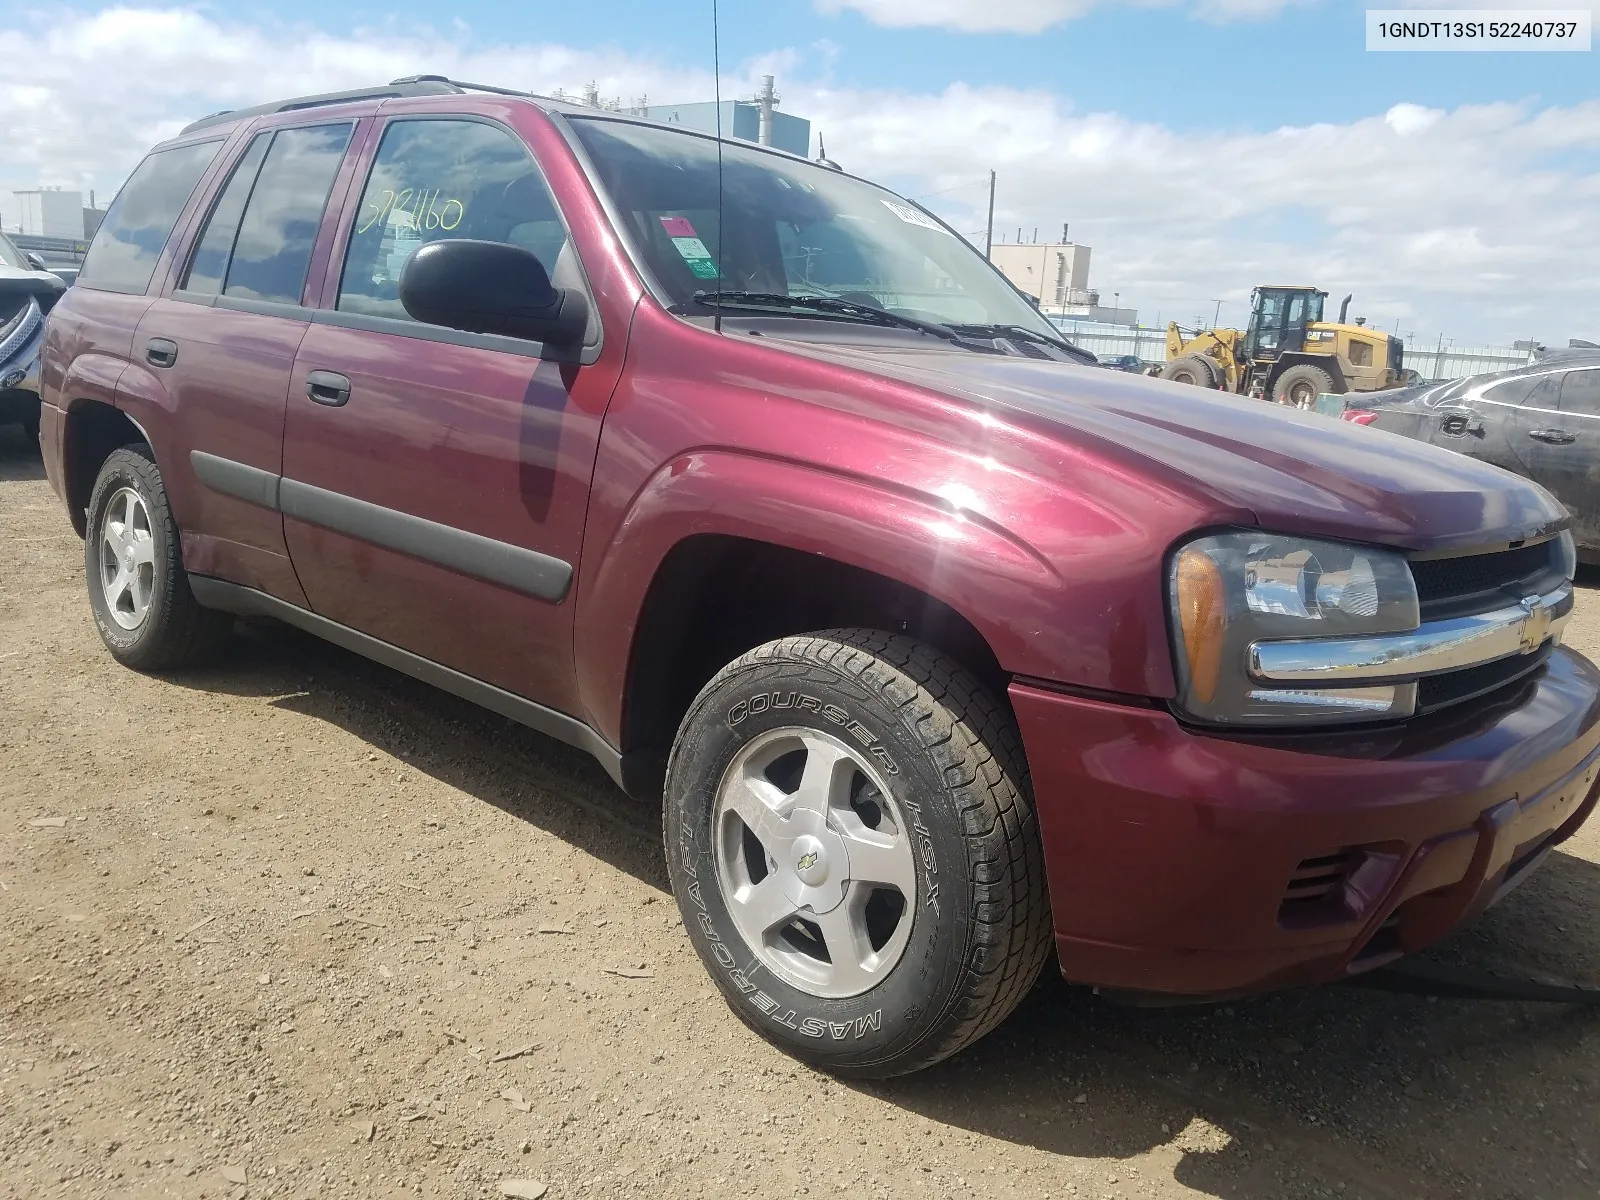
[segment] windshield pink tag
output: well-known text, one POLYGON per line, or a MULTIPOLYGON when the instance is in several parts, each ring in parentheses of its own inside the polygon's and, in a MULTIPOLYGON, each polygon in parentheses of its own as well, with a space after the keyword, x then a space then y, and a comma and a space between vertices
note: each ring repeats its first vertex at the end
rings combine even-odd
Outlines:
POLYGON ((693 238, 698 236, 692 224, 688 218, 680 216, 660 217, 660 221, 669 237, 678 238, 678 237, 693 238))

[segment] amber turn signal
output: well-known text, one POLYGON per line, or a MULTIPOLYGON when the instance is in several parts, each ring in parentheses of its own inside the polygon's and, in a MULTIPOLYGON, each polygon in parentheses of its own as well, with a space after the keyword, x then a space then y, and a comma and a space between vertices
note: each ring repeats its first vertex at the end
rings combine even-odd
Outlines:
POLYGON ((1221 668, 1226 619, 1226 598, 1221 567, 1207 554, 1191 547, 1181 553, 1175 571, 1177 612, 1190 679, 1190 690, 1197 700, 1209 704, 1214 698, 1221 668))

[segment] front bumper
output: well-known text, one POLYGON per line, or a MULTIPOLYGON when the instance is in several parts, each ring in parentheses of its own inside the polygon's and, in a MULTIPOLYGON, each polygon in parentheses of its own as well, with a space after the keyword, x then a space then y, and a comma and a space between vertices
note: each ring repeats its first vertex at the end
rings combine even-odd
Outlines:
POLYGON ((1009 690, 1027 751, 1044 845, 1061 969, 1073 981, 1133 992, 1215 997, 1334 980, 1417 951, 1503 897, 1590 814, 1600 793, 1600 671, 1576 653, 1559 647, 1541 672, 1487 699, 1388 729, 1294 736, 1222 737, 1187 729, 1162 708, 1125 706, 1015 683, 1009 690))
POLYGON ((44 318, 35 305, 33 313, 10 337, 0 341, 0 424, 31 419, 39 413, 39 385, 40 361, 44 335, 44 318))

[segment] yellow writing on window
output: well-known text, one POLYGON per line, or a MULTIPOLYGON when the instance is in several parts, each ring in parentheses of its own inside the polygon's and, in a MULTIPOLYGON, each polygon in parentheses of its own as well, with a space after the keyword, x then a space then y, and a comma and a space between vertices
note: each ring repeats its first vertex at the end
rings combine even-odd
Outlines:
POLYGON ((404 215, 411 228, 426 231, 442 230, 451 231, 458 227, 464 216, 464 205, 459 199, 443 197, 440 189, 421 189, 405 188, 398 192, 386 188, 380 198, 370 199, 356 231, 359 235, 383 223, 392 223, 393 216, 404 215))

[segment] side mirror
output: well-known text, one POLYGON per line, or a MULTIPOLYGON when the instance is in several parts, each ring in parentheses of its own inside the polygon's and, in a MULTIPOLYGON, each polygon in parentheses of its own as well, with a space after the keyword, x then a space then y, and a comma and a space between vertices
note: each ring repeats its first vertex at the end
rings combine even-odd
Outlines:
POLYGON ((424 244, 413 253, 403 269, 399 283, 399 298, 407 313, 419 321, 470 332, 504 335, 558 346, 580 343, 588 324, 588 306, 582 293, 553 286, 544 265, 529 249, 505 243, 463 239, 446 239, 424 244))
POLYGON ((43 259, 35 252, 31 251, 27 251, 25 256, 28 265, 32 270, 39 271, 43 271, 48 269, 43 259))

